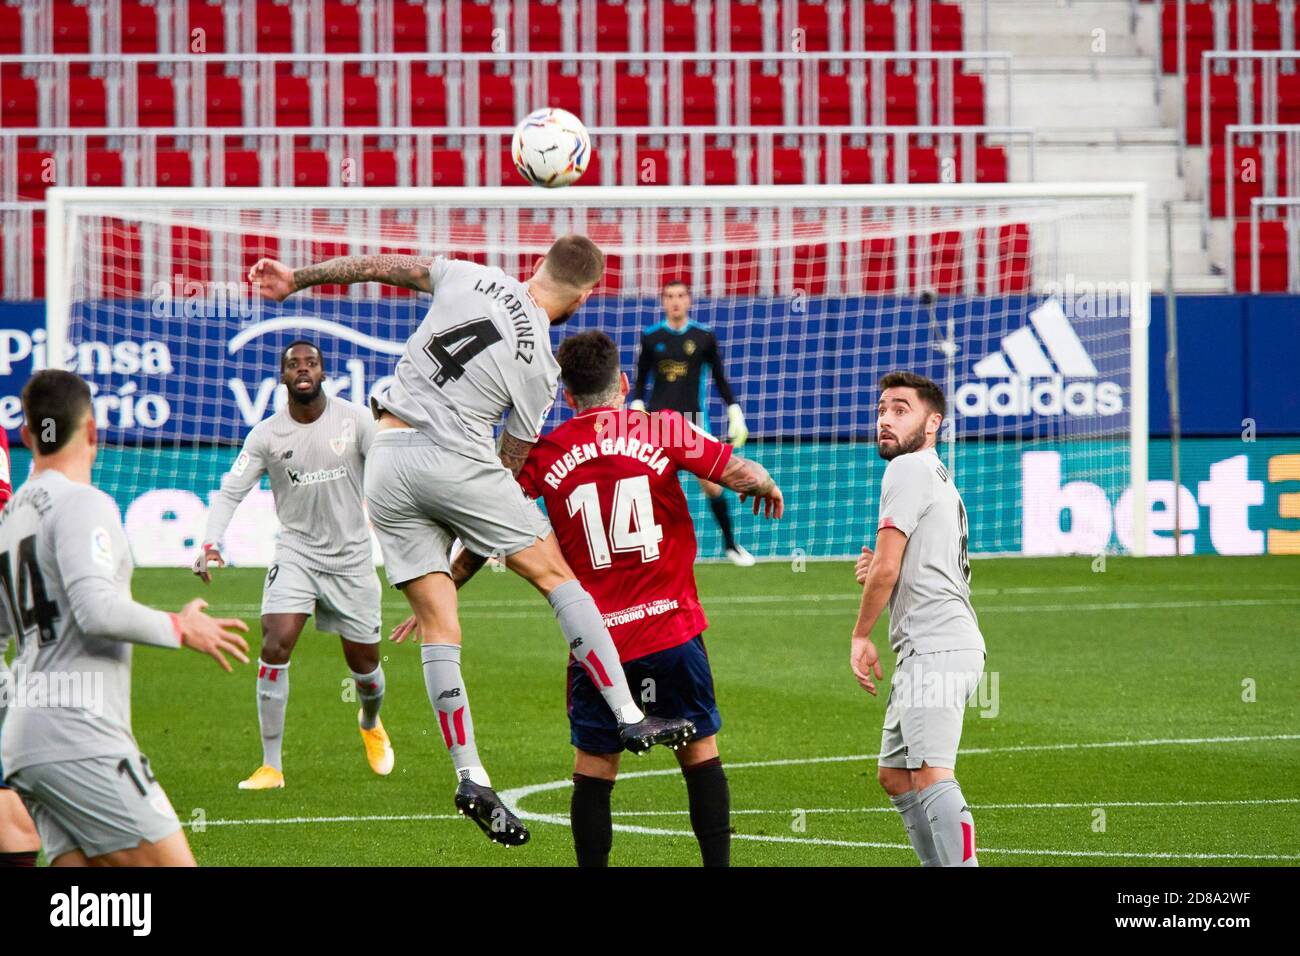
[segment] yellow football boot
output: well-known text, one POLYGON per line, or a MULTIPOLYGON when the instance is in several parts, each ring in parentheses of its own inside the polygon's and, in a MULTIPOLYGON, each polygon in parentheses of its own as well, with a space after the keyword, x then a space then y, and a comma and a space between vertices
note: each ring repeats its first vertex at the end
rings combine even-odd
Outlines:
POLYGON ((269 765, 262 765, 249 778, 240 782, 237 787, 242 790, 259 790, 283 788, 285 784, 284 776, 281 771, 269 765))
MULTIPOLYGON (((367 759, 372 770, 377 774, 383 776, 390 774, 394 766, 395 756, 391 743, 381 721, 377 717, 375 727, 371 729, 359 728, 365 749, 367 759)), ((361 710, 357 717, 361 719, 361 710)))

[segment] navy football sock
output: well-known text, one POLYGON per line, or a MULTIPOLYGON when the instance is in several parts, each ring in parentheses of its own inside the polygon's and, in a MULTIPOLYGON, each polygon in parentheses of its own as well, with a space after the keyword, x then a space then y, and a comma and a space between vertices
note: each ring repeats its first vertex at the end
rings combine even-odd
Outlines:
POLYGON ((729 788, 720 757, 715 757, 682 769, 687 788, 691 823, 700 846, 704 867, 728 867, 731 829, 729 818, 729 788))
POLYGON ((612 828, 611 797, 614 781, 573 773, 574 788, 572 796, 570 818, 578 867, 607 867, 609 854, 612 846, 612 828))

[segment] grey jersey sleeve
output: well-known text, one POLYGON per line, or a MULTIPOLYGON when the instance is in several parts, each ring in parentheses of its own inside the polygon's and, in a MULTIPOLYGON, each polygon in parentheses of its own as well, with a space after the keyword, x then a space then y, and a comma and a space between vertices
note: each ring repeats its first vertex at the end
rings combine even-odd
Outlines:
POLYGON ((906 454, 897 457, 887 465, 882 481, 880 511, 877 529, 894 528, 910 538, 922 516, 931 504, 933 474, 929 465, 920 455, 906 454))
POLYGON ((358 431, 357 441, 360 454, 363 459, 367 458, 377 431, 377 424, 372 414, 367 411, 362 411, 356 415, 358 431))
POLYGON ((180 646, 179 634, 171 615, 142 605, 123 592, 116 578, 118 564, 129 548, 116 505, 103 492, 81 494, 55 517, 52 529, 54 553, 71 613, 79 630, 88 637, 175 648, 180 646))
POLYGON ((266 470, 266 447, 259 430, 255 427, 248 435, 242 450, 231 468, 222 479, 218 494, 209 512, 202 543, 215 545, 222 539, 238 506, 252 489, 259 485, 266 470))
POLYGON ((512 397, 513 405, 504 425, 506 432, 523 442, 536 443, 540 436, 547 416, 554 402, 557 380, 550 372, 543 372, 525 380, 512 397))

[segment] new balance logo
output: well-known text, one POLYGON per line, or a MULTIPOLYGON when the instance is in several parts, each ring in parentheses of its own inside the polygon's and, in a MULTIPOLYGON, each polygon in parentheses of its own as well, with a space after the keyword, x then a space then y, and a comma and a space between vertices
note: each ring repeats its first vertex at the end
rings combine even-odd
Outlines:
POLYGON ((438 697, 437 700, 449 699, 459 697, 461 693, 461 688, 453 688, 442 692, 438 697))
POLYGON ((286 450, 281 456, 281 460, 288 460, 292 458, 293 454, 293 450, 286 450))
POLYGON ((1113 381, 1099 381, 1100 373, 1056 299, 1049 299, 1029 314, 1030 324, 1003 337, 1000 348, 977 362, 972 370, 976 378, 1002 380, 994 383, 968 382, 956 391, 955 404, 960 414, 967 417, 1057 416, 1114 416, 1124 410, 1122 385, 1113 381))

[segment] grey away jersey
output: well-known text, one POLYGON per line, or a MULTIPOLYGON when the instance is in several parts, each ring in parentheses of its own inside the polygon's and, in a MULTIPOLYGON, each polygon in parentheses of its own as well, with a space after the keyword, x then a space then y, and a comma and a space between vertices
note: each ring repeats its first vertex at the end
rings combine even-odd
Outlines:
POLYGON ((521 440, 535 443, 555 396, 560 370, 551 350, 549 317, 532 299, 525 284, 492 267, 439 257, 429 267, 434 298, 427 314, 406 344, 388 391, 375 397, 377 403, 426 435, 436 446, 485 462, 497 462, 493 439, 494 427, 507 410, 506 432, 521 440))
POLYGON ((252 428, 231 470, 224 477, 208 516, 203 542, 217 544, 225 533, 239 503, 260 483, 263 474, 269 474, 280 530, 274 560, 290 560, 317 571, 346 575, 374 574, 371 537, 363 505, 363 464, 375 435, 376 423, 368 410, 338 398, 327 398, 324 410, 316 421, 305 425, 292 419, 286 406, 252 428))
POLYGON ((898 456, 888 463, 882 480, 879 529, 893 527, 908 536, 898 578, 890 599, 890 642, 897 655, 986 648, 970 601, 967 516, 964 505, 949 474, 933 449, 898 456))
POLYGON ((0 738, 0 761, 8 775, 29 765, 109 755, 134 755, 138 752, 130 722, 130 675, 132 642, 179 648, 179 631, 171 615, 133 602, 130 590, 133 563, 117 506, 107 494, 89 485, 73 482, 57 471, 47 470, 26 481, 0 515, 0 630, 17 635, 18 647, 13 666, 14 699, 10 702, 0 738))

